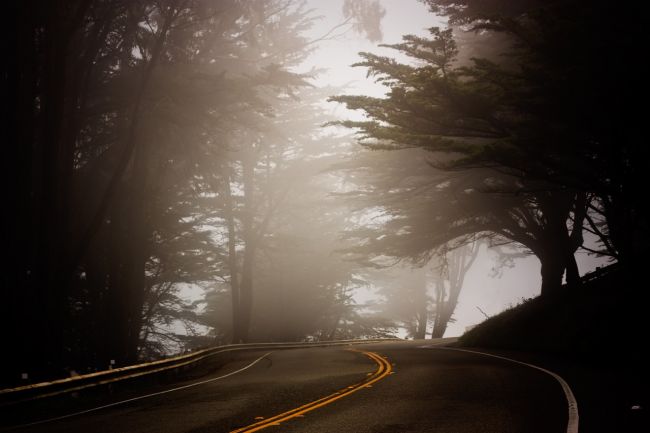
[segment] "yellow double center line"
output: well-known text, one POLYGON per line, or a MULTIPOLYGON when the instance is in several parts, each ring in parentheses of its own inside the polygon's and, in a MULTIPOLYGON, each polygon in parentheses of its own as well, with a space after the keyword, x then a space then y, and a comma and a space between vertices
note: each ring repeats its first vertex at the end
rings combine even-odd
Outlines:
POLYGON ((276 426, 283 422, 294 418, 301 417, 306 413, 331 403, 349 395, 365 387, 367 387, 389 375, 392 371, 392 366, 388 361, 379 355, 373 352, 360 351, 349 349, 352 351, 363 353, 377 363, 378 367, 376 371, 370 375, 363 381, 347 387, 329 395, 301 406, 247 426, 232 431, 231 433, 255 432, 272 426, 276 426))

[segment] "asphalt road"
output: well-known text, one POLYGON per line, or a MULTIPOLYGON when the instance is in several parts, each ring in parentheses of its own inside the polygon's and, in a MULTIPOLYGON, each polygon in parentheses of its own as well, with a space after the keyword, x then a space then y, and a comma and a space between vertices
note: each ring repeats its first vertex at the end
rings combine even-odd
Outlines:
POLYGON ((323 432, 378 433, 423 432, 452 433, 558 433, 567 431, 568 413, 565 393, 556 379, 539 370, 497 358, 435 347, 439 342, 428 340, 416 342, 395 342, 353 346, 333 347, 235 353, 231 357, 181 380, 167 383, 143 384, 137 387, 75 395, 4 409, 2 424, 23 423, 90 410, 73 416, 9 430, 20 432, 62 432, 215 433, 236 431, 251 432, 258 428, 271 432, 323 432), (285 414, 283 419, 273 420, 277 414, 285 414), (99 410, 93 408, 117 403, 99 410))

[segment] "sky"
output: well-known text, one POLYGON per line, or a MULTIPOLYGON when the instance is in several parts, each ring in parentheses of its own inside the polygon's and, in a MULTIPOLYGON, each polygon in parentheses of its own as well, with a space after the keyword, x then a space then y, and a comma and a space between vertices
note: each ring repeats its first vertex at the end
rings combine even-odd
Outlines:
MULTIPOLYGON (((443 21, 429 13, 427 8, 416 0, 382 0, 382 4, 387 13, 382 21, 383 42, 374 43, 369 41, 362 36, 351 30, 337 38, 319 43, 318 49, 305 64, 306 68, 313 66, 328 69, 327 73, 322 75, 314 81, 319 85, 349 86, 348 93, 361 93, 379 96, 384 93, 384 88, 373 83, 371 79, 367 79, 363 68, 353 68, 349 66, 360 60, 358 53, 364 51, 394 56, 396 51, 376 46, 380 43, 389 44, 401 42, 402 35, 408 34, 425 35, 429 32, 425 29, 438 25, 443 21)), ((342 10, 343 0, 307 0, 308 7, 313 8, 318 16, 323 16, 307 35, 313 39, 320 38, 336 25, 344 21, 342 10)))
MULTIPOLYGON (((467 327, 481 322, 485 317, 479 308, 491 316, 521 301, 538 295, 541 284, 539 261, 533 256, 515 260, 514 267, 502 269, 498 277, 493 276, 496 253, 483 247, 473 266, 466 275, 465 282, 454 317, 456 321, 448 326, 446 337, 461 335, 467 327)), ((365 68, 353 68, 349 66, 359 60, 358 52, 363 51, 395 57, 396 51, 380 47, 349 30, 340 37, 319 43, 318 49, 304 65, 305 69, 327 67, 327 72, 314 79, 314 84, 321 86, 348 86, 344 93, 382 96, 385 89, 367 78, 365 68)), ((427 29, 434 26, 444 26, 444 20, 431 14, 425 6, 416 0, 380 0, 387 13, 382 20, 383 44, 399 43, 404 34, 427 35, 427 29)), ((307 4, 323 17, 307 36, 314 39, 320 38, 330 29, 343 21, 342 8, 343 0, 309 0, 307 4)), ((605 264, 603 260, 579 252, 576 256, 581 275, 605 264)), ((337 104, 333 104, 332 108, 340 116, 355 116, 337 104)), ((371 291, 357 295, 358 302, 367 302, 372 296, 371 291)))

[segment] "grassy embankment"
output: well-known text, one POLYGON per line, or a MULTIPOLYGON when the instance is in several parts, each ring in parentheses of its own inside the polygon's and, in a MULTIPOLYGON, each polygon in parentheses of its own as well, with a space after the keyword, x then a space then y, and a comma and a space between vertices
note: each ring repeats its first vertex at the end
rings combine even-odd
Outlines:
POLYGON ((490 318, 466 333, 460 338, 459 345, 466 346, 548 353, 580 358, 591 357, 595 354, 603 355, 605 347, 616 346, 620 357, 622 349, 626 355, 635 356, 641 351, 629 345, 639 345, 644 325, 644 308, 633 299, 641 299, 639 292, 645 289, 639 286, 632 287, 623 270, 614 264, 586 276, 579 288, 563 287, 561 291, 548 297, 531 299, 490 318))

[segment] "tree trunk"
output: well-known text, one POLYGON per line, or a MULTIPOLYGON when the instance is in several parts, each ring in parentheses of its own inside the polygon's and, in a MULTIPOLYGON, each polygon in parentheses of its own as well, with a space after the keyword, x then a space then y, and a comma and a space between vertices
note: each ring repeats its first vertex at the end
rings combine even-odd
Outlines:
POLYGON ((470 245, 463 246, 455 249, 447 254, 447 276, 449 283, 449 297, 445 299, 444 281, 439 281, 437 287, 436 312, 436 316, 431 336, 431 338, 442 338, 452 317, 458 302, 459 296, 461 292, 466 274, 470 269, 478 254, 481 243, 475 241, 470 245))
POLYGON ((341 315, 337 315, 334 321, 334 323, 331 331, 329 334, 328 339, 329 341, 333 341, 336 335, 336 333, 338 329, 339 324, 341 320, 341 315))
POLYGON ((418 313, 417 320, 417 325, 416 332, 414 336, 415 339, 423 339, 426 337, 426 333, 428 321, 428 310, 426 301, 420 304, 420 309, 418 313))
POLYGON ((577 287, 580 283, 580 276, 578 266, 575 257, 576 256, 572 253, 568 255, 566 263, 566 281, 568 286, 573 288, 577 287))
POLYGON ((13 18, 5 23, 3 34, 6 50, 1 79, 5 98, 2 103, 5 126, 5 153, 2 159, 2 173, 8 194, 7 202, 14 206, 11 210, 2 212, 2 231, 5 250, 11 252, 6 259, 4 271, 0 277, 3 300, 0 311, 2 328, 7 330, 8 338, 4 346, 13 348, 15 356, 6 357, 7 365, 0 373, 0 380, 5 384, 14 384, 25 371, 32 376, 40 364, 32 338, 42 330, 37 320, 39 299, 35 294, 34 273, 34 250, 36 227, 34 220, 36 202, 39 198, 33 196, 34 169, 35 102, 37 90, 37 70, 38 60, 34 41, 35 15, 28 2, 17 2, 9 6, 9 13, 13 18))
POLYGON ((255 158, 253 149, 248 149, 242 160, 243 172, 244 202, 244 212, 242 225, 243 231, 244 249, 241 280, 240 287, 240 337, 243 342, 248 342, 252 315, 253 299, 253 276, 256 242, 256 237, 253 229, 254 209, 254 180, 255 158))
POLYGON ((239 270, 237 254, 236 250, 237 236, 234 215, 234 203, 232 198, 231 181, 232 175, 228 166, 227 168, 228 174, 225 179, 224 192, 225 218, 227 223, 228 237, 228 264, 230 276, 231 299, 232 311, 232 343, 236 344, 241 342, 240 324, 240 295, 239 270))
POLYGON ((445 332, 449 321, 439 320, 436 325, 435 323, 431 334, 431 338, 433 339, 438 338, 442 338, 443 337, 445 332))
POLYGON ((583 234, 583 227, 587 212, 587 196, 585 192, 576 192, 573 202, 573 226, 571 231, 568 236, 566 267, 566 282, 571 287, 577 287, 580 283, 580 276, 579 271, 575 257, 575 252, 582 246, 584 241, 583 234))
POLYGON ((545 297, 558 292, 562 285, 562 279, 566 264, 562 257, 556 253, 548 253, 539 256, 541 263, 541 275, 542 279, 541 290, 541 296, 545 297))
POLYGON ((247 245, 246 250, 244 253, 244 262, 242 268, 242 275, 240 287, 240 336, 241 342, 245 343, 249 342, 249 333, 252 316, 253 298, 253 277, 254 255, 252 249, 247 245))
POLYGON ((106 294, 106 304, 103 319, 102 332, 106 340, 101 361, 106 369, 110 360, 115 360, 117 365, 124 365, 126 361, 123 342, 128 334, 128 316, 124 305, 128 296, 125 290, 126 286, 124 280, 124 249, 127 245, 125 225, 125 198, 121 195, 122 200, 116 200, 110 210, 110 222, 108 226, 109 236, 109 278, 106 294))
POLYGON ((63 129, 65 106, 67 47, 68 43, 61 6, 58 2, 53 2, 47 10, 48 20, 45 27, 45 47, 42 92, 42 115, 43 127, 39 138, 40 158, 36 169, 40 174, 40 187, 37 195, 40 199, 38 246, 37 280, 36 292, 41 310, 36 318, 41 324, 42 347, 44 351, 43 364, 50 373, 59 375, 64 363, 64 352, 63 329, 67 328, 66 323, 66 291, 59 279, 60 265, 62 258, 61 249, 65 241, 62 235, 62 231, 67 222, 63 219, 65 198, 64 179, 68 178, 73 167, 66 154, 63 141, 63 129))
POLYGON ((130 195, 127 199, 129 203, 125 227, 126 233, 123 255, 125 259, 124 268, 124 292, 126 297, 123 301, 127 323, 125 330, 123 356, 128 364, 137 362, 144 305, 144 296, 146 288, 145 269, 146 263, 149 257, 151 237, 151 230, 149 221, 148 210, 149 203, 147 189, 149 178, 149 164, 151 143, 147 137, 137 137, 138 144, 135 151, 133 167, 128 190, 130 195))

